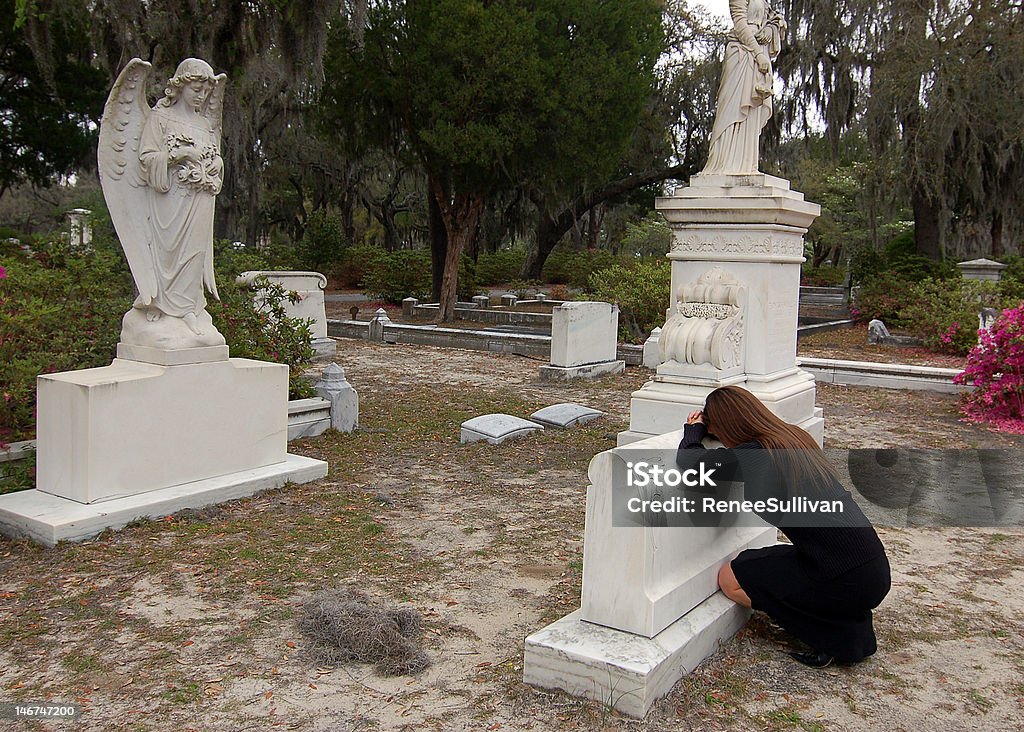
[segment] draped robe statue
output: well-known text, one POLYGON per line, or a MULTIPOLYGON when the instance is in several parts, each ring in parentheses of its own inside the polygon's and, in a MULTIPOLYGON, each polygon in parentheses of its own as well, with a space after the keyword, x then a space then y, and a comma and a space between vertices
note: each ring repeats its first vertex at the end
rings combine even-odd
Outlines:
POLYGON ((149 108, 144 97, 151 64, 135 58, 122 70, 110 93, 103 115, 98 153, 100 177, 104 195, 139 293, 133 307, 123 318, 121 343, 169 350, 174 349, 224 345, 224 338, 215 328, 206 309, 205 291, 218 298, 213 271, 213 225, 215 201, 223 182, 223 161, 220 155, 221 116, 226 75, 215 75, 207 62, 192 58, 182 61, 154 107, 149 108))
POLYGON ((712 133, 708 161, 702 173, 743 175, 758 173, 760 133, 772 114, 773 62, 779 54, 786 23, 779 14, 770 8, 765 0, 730 0, 730 12, 734 26, 729 36, 718 95, 716 115, 712 133))

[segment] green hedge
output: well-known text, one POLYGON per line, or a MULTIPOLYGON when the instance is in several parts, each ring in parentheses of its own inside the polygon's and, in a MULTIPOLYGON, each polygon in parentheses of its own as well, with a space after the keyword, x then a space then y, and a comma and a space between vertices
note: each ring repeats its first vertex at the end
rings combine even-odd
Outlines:
MULTIPOLYGON (((0 253, 5 276, 0 279, 0 360, 5 365, 0 376, 0 443, 33 438, 35 431, 35 395, 37 375, 109 365, 114 356, 123 317, 134 300, 134 284, 119 245, 98 236, 89 249, 74 249, 59 240, 34 242, 35 253, 0 253)), ((208 308, 216 326, 226 338, 232 356, 255 358, 289 364, 291 375, 290 391, 293 398, 310 395, 310 387, 300 375, 313 356, 308 328, 284 316, 281 301, 285 293, 265 288, 261 294, 270 300, 256 310, 253 298, 257 293, 234 283, 238 271, 264 268, 265 261, 248 251, 237 251, 219 241, 215 259, 221 302, 211 301, 208 308)))
POLYGON ((665 321, 665 314, 670 302, 671 267, 667 258, 636 262, 631 268, 617 264, 594 273, 590 278, 588 289, 591 297, 596 300, 616 303, 620 306, 619 321, 619 334, 622 341, 630 343, 641 343, 646 340, 653 328, 662 326, 665 321))
MULTIPOLYGON (((389 303, 398 304, 407 297, 414 297, 421 300, 429 298, 432 292, 431 253, 424 249, 398 251, 390 253, 378 248, 376 252, 366 258, 370 261, 366 268, 362 280, 367 296, 379 298, 389 303)), ((471 259, 464 255, 461 260, 458 278, 457 297, 465 300, 475 295, 477 291, 475 267, 471 259)))

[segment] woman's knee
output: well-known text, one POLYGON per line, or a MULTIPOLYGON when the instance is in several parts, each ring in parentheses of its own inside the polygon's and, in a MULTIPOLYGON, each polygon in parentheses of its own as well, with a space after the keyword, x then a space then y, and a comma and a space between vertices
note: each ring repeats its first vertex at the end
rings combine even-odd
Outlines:
POLYGON ((751 601, 749 597, 740 585, 734 574, 730 561, 721 567, 718 574, 718 584, 723 593, 730 599, 743 606, 749 608, 751 607, 751 601))

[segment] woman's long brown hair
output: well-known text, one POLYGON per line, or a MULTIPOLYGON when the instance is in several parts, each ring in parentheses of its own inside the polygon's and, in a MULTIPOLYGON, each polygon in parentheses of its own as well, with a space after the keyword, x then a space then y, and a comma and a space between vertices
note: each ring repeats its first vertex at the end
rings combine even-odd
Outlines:
POLYGON ((774 414, 750 392, 737 386, 725 386, 712 391, 707 397, 704 410, 709 432, 715 435, 728 447, 755 441, 770 451, 774 464, 783 472, 792 492, 807 483, 828 484, 837 479, 836 473, 813 437, 800 427, 786 423, 774 414))

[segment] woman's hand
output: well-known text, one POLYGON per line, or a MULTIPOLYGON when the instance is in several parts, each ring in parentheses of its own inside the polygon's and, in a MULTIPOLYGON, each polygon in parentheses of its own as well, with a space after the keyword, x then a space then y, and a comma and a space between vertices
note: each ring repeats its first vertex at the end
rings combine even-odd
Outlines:
POLYGON ((756 54, 755 58, 755 62, 760 72, 767 74, 770 70, 770 59, 768 55, 762 51, 756 54))
POLYGON ((686 425, 701 424, 705 424, 704 413, 699 410, 690 413, 687 419, 686 425))

